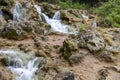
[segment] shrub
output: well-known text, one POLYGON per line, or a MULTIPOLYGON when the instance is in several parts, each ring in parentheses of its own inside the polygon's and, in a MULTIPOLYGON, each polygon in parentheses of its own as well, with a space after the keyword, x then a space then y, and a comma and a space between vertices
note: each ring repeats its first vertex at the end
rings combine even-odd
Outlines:
POLYGON ((109 27, 119 27, 120 29, 120 0, 109 0, 109 1, 105 3, 101 3, 103 4, 100 6, 101 7, 95 8, 93 10, 92 9, 93 13, 99 14, 97 15, 100 16, 100 24, 101 22, 100 26, 109 27))

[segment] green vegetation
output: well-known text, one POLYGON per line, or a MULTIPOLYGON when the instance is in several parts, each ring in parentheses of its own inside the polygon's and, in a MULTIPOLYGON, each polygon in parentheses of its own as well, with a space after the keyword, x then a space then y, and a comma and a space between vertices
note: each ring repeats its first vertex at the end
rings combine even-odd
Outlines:
POLYGON ((57 4, 62 7, 64 8, 81 9, 86 9, 92 11, 92 13, 93 13, 99 16, 99 20, 98 25, 102 27, 119 27, 120 29, 120 0, 43 0, 41 1, 45 2, 43 1, 55 4, 57 4))
POLYGON ((67 0, 64 2, 60 1, 59 0, 58 5, 64 8, 68 8, 81 9, 85 9, 89 8, 89 5, 85 3, 73 2, 71 1, 73 0, 67 0))
POLYGON ((80 27, 80 29, 84 30, 84 29, 88 28, 88 26, 84 24, 83 23, 80 27))
POLYGON ((101 3, 103 4, 97 8, 92 9, 93 13, 99 14, 97 15, 100 16, 100 24, 99 22, 100 26, 109 27, 119 27, 120 29, 120 0, 109 0, 109 1, 105 3, 101 3))

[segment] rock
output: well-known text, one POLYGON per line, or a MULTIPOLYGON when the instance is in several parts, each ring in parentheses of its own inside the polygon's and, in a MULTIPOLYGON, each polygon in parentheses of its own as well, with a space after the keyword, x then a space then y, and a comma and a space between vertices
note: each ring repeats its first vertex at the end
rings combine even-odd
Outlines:
POLYGON ((102 60, 100 61, 110 62, 114 62, 114 57, 113 59, 112 53, 111 53, 108 51, 103 51, 103 52, 97 55, 98 59, 102 60))
POLYGON ((45 58, 43 57, 38 57, 36 61, 34 63, 36 66, 37 64, 39 68, 43 68, 44 66, 47 62, 45 58))
POLYGON ((40 5, 42 9, 42 13, 43 12, 52 18, 55 12, 61 9, 60 6, 47 3, 42 3, 38 4, 40 5))
POLYGON ((1 6, 5 6, 12 5, 14 2, 14 0, 0 0, 0 4, 1 6))
POLYGON ((98 80, 109 80, 107 79, 108 77, 108 70, 106 69, 102 69, 98 72, 100 76, 98 80))
POLYGON ((120 52, 120 29, 116 28, 111 28, 109 29, 104 29, 101 31, 104 37, 106 44, 106 50, 107 50, 113 53, 114 54, 119 54, 120 52))
POLYGON ((58 73, 55 78, 54 80, 75 80, 75 78, 73 77, 75 77, 73 73, 69 72, 66 72, 62 73, 58 73))
POLYGON ((6 69, 1 67, 0 68, 0 80, 13 80, 12 77, 12 73, 6 69))
POLYGON ((72 52, 77 51, 78 47, 76 43, 74 41, 70 40, 65 40, 63 43, 63 45, 61 49, 60 48, 60 52, 61 52, 63 57, 68 60, 71 55, 72 55, 72 52))
POLYGON ((1 36, 5 38, 19 40, 24 39, 26 37, 26 33, 23 31, 21 27, 14 23, 9 23, 11 24, 6 24, 8 25, 4 27, 1 33, 1 36))
POLYGON ((104 50, 105 48, 105 43, 103 38, 101 34, 98 32, 94 30, 87 29, 85 30, 80 30, 77 36, 77 40, 80 48, 81 47, 88 48, 90 52, 94 52, 93 53, 104 50))
POLYGON ((7 22, 6 21, 3 17, 3 16, 0 15, 0 26, 4 26, 7 22))
POLYGON ((45 28, 44 26, 40 27, 38 23, 39 22, 33 21, 19 21, 21 22, 13 21, 9 21, 2 30, 1 32, 1 36, 4 38, 12 39, 17 40, 21 40, 27 38, 34 38, 32 37, 36 35, 34 34, 44 34, 45 28))
POLYGON ((37 50, 39 51, 35 52, 35 55, 39 57, 43 57, 47 58, 47 56, 45 52, 41 50, 37 50))
POLYGON ((76 64, 83 61, 84 57, 84 55, 82 54, 73 54, 75 55, 71 55, 69 58, 70 65, 75 64, 76 64))

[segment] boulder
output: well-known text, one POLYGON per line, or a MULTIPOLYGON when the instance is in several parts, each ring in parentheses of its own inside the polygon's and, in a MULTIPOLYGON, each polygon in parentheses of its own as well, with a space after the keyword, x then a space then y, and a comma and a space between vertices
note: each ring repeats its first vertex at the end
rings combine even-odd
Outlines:
POLYGON ((83 47, 89 49, 89 51, 94 53, 95 52, 101 51, 105 49, 105 42, 101 34, 102 33, 97 32, 99 31, 88 29, 84 29, 86 30, 80 30, 77 36, 77 39, 79 47, 83 47))
POLYGON ((68 60, 69 58, 72 54, 72 52, 77 51, 78 50, 78 46, 77 45, 74 41, 68 39, 63 42, 63 46, 61 47, 60 52, 61 52, 63 57, 68 60))
POLYGON ((75 80, 75 77, 73 73, 69 72, 65 72, 61 73, 58 73, 55 78, 54 80, 75 80))
POLYGON ((4 16, 0 15, 0 26, 4 26, 7 22, 6 21, 3 17, 4 16))
POLYGON ((1 35, 2 37, 10 39, 20 40, 25 38, 26 36, 26 35, 25 31, 21 30, 23 29, 15 23, 8 23, 2 30, 1 35))
POLYGON ((21 40, 25 38, 34 38, 32 37, 36 35, 34 34, 44 34, 44 32, 46 29, 45 23, 44 25, 43 22, 41 26, 40 24, 39 26, 40 22, 39 23, 36 21, 19 21, 21 22, 13 21, 9 21, 4 27, 1 31, 1 36, 4 38, 12 39, 17 40, 21 40))

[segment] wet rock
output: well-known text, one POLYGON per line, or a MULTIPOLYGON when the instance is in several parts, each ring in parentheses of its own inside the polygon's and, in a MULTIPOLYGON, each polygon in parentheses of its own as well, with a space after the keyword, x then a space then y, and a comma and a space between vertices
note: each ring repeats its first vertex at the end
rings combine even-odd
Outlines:
POLYGON ((38 59, 34 62, 36 66, 37 64, 39 68, 43 68, 44 66, 47 62, 45 58, 43 57, 38 57, 38 59))
POLYGON ((77 36, 77 39, 79 47, 82 47, 87 48, 91 51, 89 52, 96 52, 101 51, 105 49, 105 43, 103 38, 102 35, 98 32, 94 30, 87 29, 85 30, 80 30, 77 36))
POLYGON ((62 73, 58 73, 55 78, 54 80, 75 80, 75 77, 73 73, 69 72, 66 72, 62 73))
POLYGON ((68 60, 71 55, 72 55, 72 52, 77 51, 78 47, 76 43, 74 41, 70 40, 65 40, 63 43, 63 45, 61 49, 60 48, 60 52, 61 52, 63 57, 68 60))
POLYGON ((0 67, 0 80, 13 80, 12 77, 12 76, 11 72, 7 70, 4 68, 0 67))
POLYGON ((38 5, 40 5, 42 9, 42 13, 43 12, 51 17, 53 16, 55 12, 61 9, 60 6, 47 3, 41 3, 38 5))

